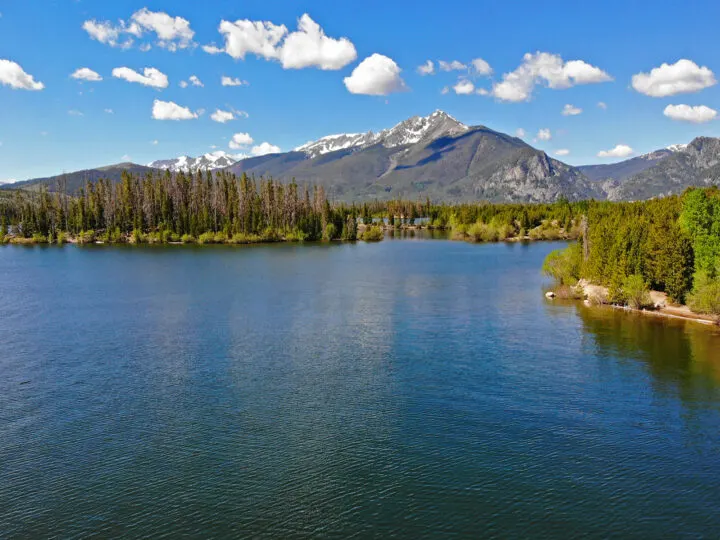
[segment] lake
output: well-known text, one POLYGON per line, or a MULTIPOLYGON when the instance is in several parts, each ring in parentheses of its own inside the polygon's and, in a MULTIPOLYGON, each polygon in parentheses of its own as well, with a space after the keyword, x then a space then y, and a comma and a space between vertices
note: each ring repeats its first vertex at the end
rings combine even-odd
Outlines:
POLYGON ((398 537, 402 538, 715 537, 720 533, 720 337, 715 330, 694 324, 545 299, 540 268, 546 253, 563 245, 554 243, 480 245, 409 237, 370 244, 168 247, 0 247, 0 538, 79 537, 398 537))

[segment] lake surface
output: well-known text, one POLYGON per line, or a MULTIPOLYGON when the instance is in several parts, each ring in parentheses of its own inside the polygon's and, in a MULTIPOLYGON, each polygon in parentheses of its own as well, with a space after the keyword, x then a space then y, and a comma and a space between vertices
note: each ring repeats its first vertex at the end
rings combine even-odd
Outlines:
POLYGON ((545 300, 540 266, 545 255, 561 243, 475 245, 437 240, 394 239, 379 244, 228 247, 1 247, 0 265, 0 538, 79 537, 402 537, 504 538, 521 537, 718 537, 720 533, 720 335, 703 326, 545 300))

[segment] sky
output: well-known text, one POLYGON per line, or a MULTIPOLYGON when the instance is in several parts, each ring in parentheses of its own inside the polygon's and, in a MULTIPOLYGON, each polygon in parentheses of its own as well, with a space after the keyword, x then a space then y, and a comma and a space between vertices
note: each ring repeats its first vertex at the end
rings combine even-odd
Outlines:
POLYGON ((329 134, 385 129, 409 117, 444 110, 467 125, 482 125, 517 137, 572 165, 612 162, 702 136, 720 136, 720 93, 715 74, 720 68, 720 41, 716 38, 720 1, 525 1, 475 0, 435 2, 422 0, 343 2, 336 1, 169 0, 0 0, 0 181, 24 180, 128 161, 144 164, 153 160, 223 151, 239 156, 289 150, 329 134))

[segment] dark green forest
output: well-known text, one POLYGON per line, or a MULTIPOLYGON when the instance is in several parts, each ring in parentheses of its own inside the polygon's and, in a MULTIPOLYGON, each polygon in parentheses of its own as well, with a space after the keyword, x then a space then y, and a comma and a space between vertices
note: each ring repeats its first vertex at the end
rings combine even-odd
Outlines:
POLYGON ((720 191, 716 188, 688 189, 683 195, 633 203, 593 202, 588 206, 587 221, 578 243, 564 250, 551 253, 545 263, 545 271, 563 284, 570 284, 582 278, 607 287, 609 292, 608 302, 643 307, 648 289, 666 292, 671 301, 688 304, 694 311, 720 316, 720 191))

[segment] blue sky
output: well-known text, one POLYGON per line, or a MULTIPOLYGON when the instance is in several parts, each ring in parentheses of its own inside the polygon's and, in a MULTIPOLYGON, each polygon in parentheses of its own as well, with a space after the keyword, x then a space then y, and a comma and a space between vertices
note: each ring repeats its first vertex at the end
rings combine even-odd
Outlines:
POLYGON ((127 159, 139 163, 186 154, 193 156, 216 150, 252 155, 277 147, 285 151, 326 134, 384 129, 408 117, 443 109, 466 124, 481 124, 512 135, 522 128, 525 141, 571 164, 609 162, 704 135, 720 136, 715 112, 720 106, 720 89, 715 83, 715 72, 720 69, 720 43, 717 39, 718 2, 636 1, 571 2, 499 1, 428 2, 252 1, 0 0, 0 181, 30 178, 116 163, 127 159), (103 80, 94 82, 70 77, 81 67, 94 71, 103 80), (238 86, 221 86, 223 75, 249 83, 238 86), (235 118, 223 123, 211 119, 217 109, 235 118), (439 61, 464 65, 457 70, 442 71, 439 61), (474 59, 483 59, 492 71, 471 67, 474 59), (429 60, 433 62, 433 75, 417 72, 429 60), (152 118, 155 100, 157 117, 189 117, 183 121, 152 118), (561 114, 566 106, 583 111, 574 115, 561 114), (204 84, 201 88, 188 81, 193 74, 204 84), (235 133, 240 144, 228 147, 235 133), (634 86, 632 76, 644 73, 634 86))

